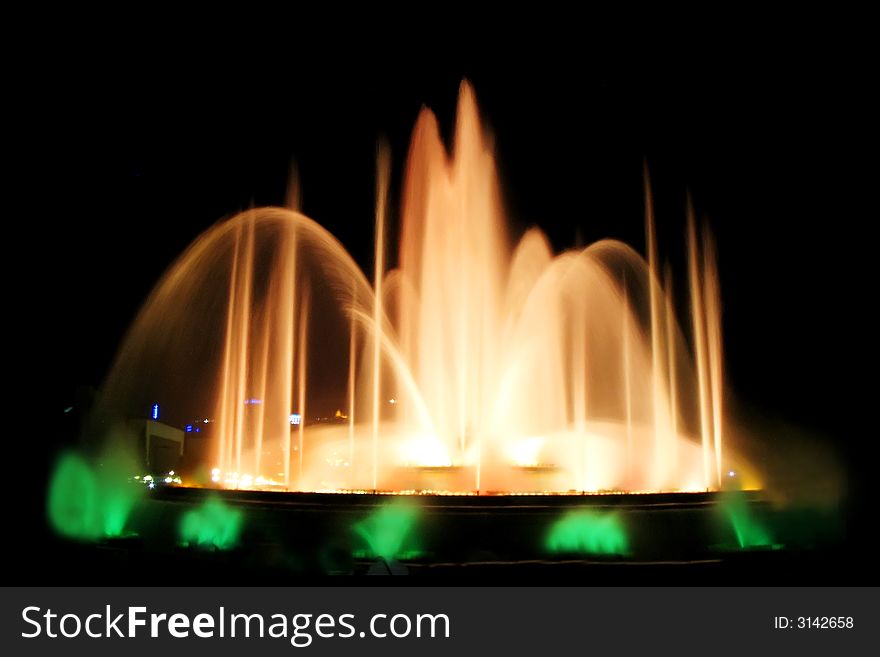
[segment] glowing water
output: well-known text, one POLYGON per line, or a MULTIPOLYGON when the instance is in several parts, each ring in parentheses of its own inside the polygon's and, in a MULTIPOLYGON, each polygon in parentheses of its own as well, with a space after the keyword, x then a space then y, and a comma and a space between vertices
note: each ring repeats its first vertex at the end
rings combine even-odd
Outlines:
POLYGON ((184 545, 223 550, 234 548, 238 543, 244 520, 242 510, 230 508, 219 499, 209 499, 198 507, 187 511, 181 518, 180 525, 180 536, 184 545))
POLYGON ((775 547, 770 532, 766 525, 759 520, 750 506, 748 500, 741 491, 724 492, 720 509, 734 533, 738 548, 745 549, 760 547, 775 547))
POLYGON ((394 502, 380 507, 365 518, 354 524, 352 528, 354 533, 363 542, 363 547, 355 549, 355 556, 362 558, 381 558, 386 560, 418 557, 422 552, 417 542, 418 534, 415 530, 419 515, 418 507, 405 502, 394 502))
POLYGON ((554 256, 543 233, 533 227, 514 244, 507 230, 491 145, 482 128, 472 89, 462 84, 452 151, 447 154, 433 113, 423 109, 414 128, 403 187, 397 267, 386 247, 388 153, 380 152, 372 286, 341 244, 314 221, 289 208, 255 208, 217 225, 200 236, 160 282, 136 320, 105 386, 104 411, 130 416, 159 398, 166 409, 177 408, 180 423, 207 416, 214 447, 211 464, 225 473, 218 481, 275 480, 292 490, 344 490, 493 492, 700 490, 716 488, 733 459, 723 444, 723 379, 718 282, 711 239, 698 240, 692 216, 688 234, 693 347, 686 343, 675 316, 669 277, 661 281, 652 202, 646 180, 647 262, 627 245, 610 239, 554 256), (338 424, 315 422, 317 416, 332 416, 335 408, 340 419, 338 424))
POLYGON ((628 537, 621 518, 615 513, 581 510, 570 512, 553 524, 546 538, 545 547, 550 553, 601 555, 622 555, 628 553, 628 537))
POLYGON ((126 474, 131 468, 122 463, 109 460, 96 469, 79 455, 71 453, 62 456, 56 466, 50 482, 47 500, 49 522, 56 532, 67 537, 82 540, 94 540, 104 537, 118 537, 123 535, 127 521, 142 492, 142 486, 128 483, 126 474))

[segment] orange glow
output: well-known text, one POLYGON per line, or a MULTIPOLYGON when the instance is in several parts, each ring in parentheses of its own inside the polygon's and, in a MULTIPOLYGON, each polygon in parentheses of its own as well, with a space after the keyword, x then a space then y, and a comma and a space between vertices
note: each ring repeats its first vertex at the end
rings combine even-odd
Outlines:
POLYGON ((688 213, 690 317, 682 318, 693 337, 689 345, 676 317, 670 273, 661 274, 653 205, 647 175, 645 198, 646 258, 619 241, 608 240, 554 255, 543 232, 533 227, 517 240, 510 235, 497 176, 493 144, 484 129, 471 86, 461 84, 453 142, 448 152, 432 111, 423 108, 413 131, 403 182, 396 260, 389 229, 390 154, 380 148, 376 197, 374 259, 370 281, 332 234, 296 210, 299 189, 292 189, 288 208, 254 208, 217 225, 201 235, 159 283, 135 322, 108 381, 107 392, 122 408, 134 396, 132 380, 192 382, 175 389, 174 401, 196 417, 215 416, 212 483, 226 487, 309 491, 551 494, 577 492, 706 490, 720 488, 729 469, 748 470, 725 440, 721 306, 714 245, 708 233, 699 242, 692 209, 688 213), (316 420, 322 404, 329 409, 327 423, 316 420))

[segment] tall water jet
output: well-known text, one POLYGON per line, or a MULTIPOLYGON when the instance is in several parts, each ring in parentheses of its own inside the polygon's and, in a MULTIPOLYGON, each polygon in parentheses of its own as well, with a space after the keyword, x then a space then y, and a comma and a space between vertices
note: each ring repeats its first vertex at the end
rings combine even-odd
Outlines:
POLYGON ((704 292, 701 283, 700 266, 693 208, 689 201, 687 222, 688 242, 688 262, 691 296, 691 316, 693 329, 698 383, 700 432, 702 451, 704 486, 708 489, 714 483, 711 476, 711 410, 708 368, 708 361, 705 332, 705 315, 703 299, 704 292))
MULTIPOLYGON (((268 361, 269 353, 270 333, 268 329, 269 317, 264 311, 261 326, 261 355, 259 361, 259 367, 257 375, 258 385, 258 399, 264 400, 266 396, 266 387, 269 363, 268 361)), ((254 472, 261 472, 262 466, 263 437, 265 424, 266 404, 260 403, 258 410, 258 418, 254 432, 255 446, 255 455, 254 472)))
POLYGON ((627 480, 631 480, 633 476, 633 423, 632 400, 631 365, 630 326, 630 315, 628 307, 628 292, 626 286, 626 280, 624 277, 623 286, 623 322, 621 331, 623 343, 622 353, 623 359, 622 367, 623 371, 623 381, 625 408, 626 454, 626 462, 627 480))
MULTIPOLYGON (((664 274, 664 286, 665 290, 664 301, 665 328, 668 383, 668 412, 670 420, 671 437, 677 437, 679 430, 678 385, 676 362, 677 355, 675 342, 677 334, 675 322, 675 312, 673 300, 673 286, 671 269, 667 263, 664 274)), ((673 439, 668 442, 671 452, 670 456, 673 464, 677 464, 677 441, 673 439)))
MULTIPOLYGON (((254 233, 253 220, 249 219, 246 228, 247 232, 245 250, 245 259, 239 294, 241 300, 238 319, 239 324, 237 337, 238 349, 238 358, 236 362, 236 400, 244 400, 246 395, 249 358, 249 333, 252 310, 251 305, 251 294, 253 270, 254 244, 254 233)), ((236 409, 234 442, 235 450, 235 471, 240 472, 242 468, 242 448, 245 414, 241 403, 232 407, 236 409)))
POLYGON ((722 480, 723 463, 722 444, 723 420, 723 379, 720 295, 714 242, 707 228, 704 232, 703 266, 704 296, 706 307, 706 333, 708 352, 709 377, 711 388, 711 398, 713 429, 713 444, 717 486, 722 480))
MULTIPOLYGON (((355 437, 355 407, 356 373, 357 364, 356 355, 357 341, 354 309, 353 306, 350 310, 349 349, 348 392, 348 428, 349 432, 348 465, 351 476, 349 479, 349 485, 353 485, 354 461, 355 437)), ((356 296, 353 292, 352 297, 352 304, 356 304, 356 296)))
POLYGON ((650 187, 650 182, 646 163, 644 171, 646 240, 648 260, 648 278, 651 348, 651 391, 656 467, 656 486, 661 489, 668 485, 672 466, 670 459, 674 453, 669 444, 671 435, 665 400, 668 393, 668 382, 664 374, 664 369, 662 340, 664 327, 661 318, 661 302, 662 290, 660 286, 653 200, 650 187))
POLYGON ((304 431, 306 423, 306 401, 307 381, 306 377, 308 357, 307 340, 307 331, 310 308, 309 303, 309 288, 306 284, 303 290, 301 300, 301 307, 299 319, 299 335, 297 351, 298 363, 298 408, 299 422, 297 427, 298 441, 298 483, 302 487, 303 477, 304 449, 304 431))
POLYGON ((372 461, 373 467, 372 478, 373 490, 378 489, 378 452, 382 374, 380 357, 383 334, 383 320, 384 316, 382 287, 385 262, 385 226, 386 208, 390 171, 390 159, 386 150, 381 145, 377 157, 377 183, 376 187, 374 287, 373 319, 372 332, 373 355, 372 424, 373 429, 372 440, 372 461))
MULTIPOLYGON (((294 345, 294 331, 296 311, 296 256, 297 244, 295 231, 291 231, 286 234, 286 239, 282 244, 282 253, 288 255, 283 260, 281 275, 282 282, 280 311, 278 316, 281 326, 279 332, 283 340, 280 352, 282 366, 279 370, 282 394, 281 401, 290 410, 293 406, 293 370, 295 350, 294 345)), ((282 453, 284 484, 290 489, 291 432, 289 427, 292 415, 281 414, 278 418, 280 425, 280 433, 283 437, 282 453)))

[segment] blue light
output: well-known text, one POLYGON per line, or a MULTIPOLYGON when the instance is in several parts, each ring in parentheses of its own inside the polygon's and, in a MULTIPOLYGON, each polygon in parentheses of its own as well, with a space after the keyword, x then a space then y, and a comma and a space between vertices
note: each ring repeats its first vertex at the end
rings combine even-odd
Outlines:
POLYGON ((159 410, 160 408, 158 403, 154 403, 152 407, 151 413, 151 417, 154 421, 159 419, 159 410))
POLYGON ((251 399, 246 399, 244 402, 245 405, 258 405, 262 403, 262 400, 253 398, 249 398, 251 399))
POLYGON ((193 425, 189 424, 185 426, 185 432, 192 432, 193 430, 193 425))
POLYGON ((200 427, 196 426, 195 428, 195 432, 200 432, 200 427))
POLYGON ((290 415, 290 424, 293 425, 299 425, 301 422, 301 414, 297 413, 294 413, 290 415))

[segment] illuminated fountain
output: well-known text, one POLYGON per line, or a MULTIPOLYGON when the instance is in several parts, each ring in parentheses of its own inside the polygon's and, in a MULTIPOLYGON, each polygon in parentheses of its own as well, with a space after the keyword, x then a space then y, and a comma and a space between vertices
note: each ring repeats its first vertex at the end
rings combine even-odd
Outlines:
POLYGON ((203 421, 212 441, 203 483, 238 488, 280 488, 292 491, 507 492, 693 491, 719 488, 730 470, 748 487, 748 469, 726 446, 719 290, 712 240, 688 218, 690 312, 684 334, 675 316, 670 271, 661 274, 650 191, 646 183, 647 259, 622 242, 605 240, 555 256, 542 232, 534 227, 515 242, 508 233, 491 144, 483 130, 472 89, 462 84, 452 151, 447 154, 433 113, 423 109, 414 130, 404 178, 396 268, 386 234, 389 156, 379 152, 374 269, 369 280, 334 236, 313 221, 291 208, 255 208, 215 225, 198 238, 159 282, 135 321, 105 385, 101 418, 132 416, 159 399, 180 424, 203 421), (336 422, 316 422, 318 416, 332 417, 336 422))

